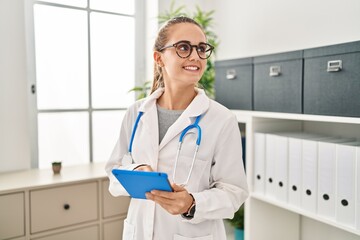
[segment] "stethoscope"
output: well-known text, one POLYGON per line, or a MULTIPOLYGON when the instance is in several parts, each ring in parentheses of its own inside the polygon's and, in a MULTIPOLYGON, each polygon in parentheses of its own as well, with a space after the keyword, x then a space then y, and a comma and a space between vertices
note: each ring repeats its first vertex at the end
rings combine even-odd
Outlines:
MULTIPOLYGON (((183 186, 187 185, 191 176, 196 158, 199 148, 201 141, 202 132, 201 134, 201 128, 198 123, 199 123, 201 116, 200 114, 199 116, 197 116, 194 123, 186 127, 182 132, 179 139, 179 142, 176 154, 176 157, 174 167, 172 180, 175 184, 176 174, 176 170, 181 149, 184 138, 188 131, 194 128, 196 128, 198 133, 195 150, 193 157, 192 162, 187 178, 185 182, 179 185, 183 186)), ((134 124, 132 132, 129 146, 128 150, 128 154, 131 158, 131 162, 133 163, 134 162, 132 158, 132 147, 134 139, 138 124, 144 112, 139 111, 138 115, 134 124)))

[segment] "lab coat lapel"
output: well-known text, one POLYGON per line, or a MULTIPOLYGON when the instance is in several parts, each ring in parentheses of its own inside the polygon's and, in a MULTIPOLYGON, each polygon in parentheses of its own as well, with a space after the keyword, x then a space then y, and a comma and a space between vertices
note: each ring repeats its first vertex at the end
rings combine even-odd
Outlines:
POLYGON ((144 113, 140 120, 139 127, 141 123, 143 133, 141 136, 141 141, 144 147, 152 151, 152 156, 151 161, 153 162, 152 166, 155 167, 157 166, 159 146, 159 141, 158 118, 157 114, 156 101, 159 96, 160 97, 163 92, 163 89, 158 89, 146 99, 144 103, 140 106, 139 111, 144 112, 144 113))
MULTIPOLYGON (((167 131, 165 135, 160 144, 159 150, 160 150, 173 139, 178 135, 188 126, 193 123, 194 123, 196 117, 205 113, 209 107, 210 101, 210 100, 205 94, 203 90, 199 89, 198 90, 198 94, 191 103, 188 107, 181 115, 177 120, 167 131)), ((200 123, 201 125, 201 120, 200 123)))
POLYGON ((145 112, 141 120, 142 129, 141 140, 142 145, 141 147, 147 150, 143 153, 150 159, 148 159, 151 163, 151 165, 156 172, 156 167, 158 162, 159 142, 159 134, 158 127, 157 114, 156 105, 145 112))

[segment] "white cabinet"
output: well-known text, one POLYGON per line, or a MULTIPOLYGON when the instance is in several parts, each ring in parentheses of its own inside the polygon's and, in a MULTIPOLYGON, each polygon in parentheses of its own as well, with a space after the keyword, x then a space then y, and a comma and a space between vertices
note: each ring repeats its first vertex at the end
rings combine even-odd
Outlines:
POLYGON ((124 196, 116 197, 116 198, 111 195, 108 190, 109 185, 109 181, 108 180, 104 180, 103 182, 102 180, 102 188, 103 208, 103 218, 107 218, 117 216, 126 216, 128 209, 128 208, 130 201, 130 197, 124 196))
POLYGON ((117 220, 111 221, 104 223, 103 228, 103 240, 117 240, 122 239, 122 235, 124 222, 124 219, 121 219, 117 220))
MULTIPOLYGON (((245 205, 245 240, 336 240, 340 239, 353 240, 360 240, 360 230, 353 226, 347 225, 332 219, 327 218, 316 213, 306 210, 299 206, 270 197, 265 194, 258 193, 256 184, 257 174, 255 170, 259 168, 254 162, 259 156, 259 154, 264 154, 264 148, 257 152, 255 140, 259 140, 254 136, 256 132, 268 133, 275 132, 308 132, 314 134, 320 134, 332 137, 350 138, 360 140, 360 118, 306 115, 307 114, 295 114, 249 111, 240 111, 234 110, 239 122, 245 124, 246 132, 246 171, 250 192, 250 196, 245 205)), ((360 189, 360 180, 356 184, 357 189, 360 189)), ((356 179, 360 179, 359 175, 356 179)))
POLYGON ((98 203, 97 194, 98 190, 97 181, 88 183, 59 187, 50 188, 39 190, 30 191, 30 201, 31 223, 31 233, 34 233, 61 227, 68 226, 85 222, 97 220, 98 216, 98 203))
POLYGON ((25 235, 25 211, 24 207, 25 205, 24 192, 18 192, 20 193, 15 193, 0 195, 0 239, 8 239, 25 235))
POLYGON ((80 229, 63 232, 38 238, 31 238, 34 240, 53 240, 78 239, 95 240, 99 240, 99 227, 97 226, 92 226, 90 227, 82 228, 80 229))
POLYGON ((60 175, 53 175, 51 169, 38 170, 38 169, 0 174, 0 240, 59 240, 70 239, 109 240, 122 240, 123 221, 126 217, 130 200, 130 197, 112 197, 108 191, 109 182, 104 169, 104 163, 90 164, 63 168, 60 175))
POLYGON ((109 180, 102 180, 102 191, 103 213, 102 218, 107 221, 103 223, 103 235, 102 240, 117 240, 122 239, 122 236, 124 220, 126 217, 130 201, 130 197, 124 196, 114 197, 110 194, 108 190, 109 184, 109 180))

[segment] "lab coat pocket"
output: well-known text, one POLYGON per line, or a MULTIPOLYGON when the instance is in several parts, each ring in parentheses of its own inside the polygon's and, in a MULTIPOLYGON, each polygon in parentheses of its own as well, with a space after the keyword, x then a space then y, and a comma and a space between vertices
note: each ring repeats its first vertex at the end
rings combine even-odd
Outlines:
POLYGON ((186 237, 176 234, 175 233, 173 240, 213 240, 213 239, 212 235, 210 235, 199 237, 186 237))
POLYGON ((125 240, 131 240, 135 239, 134 236, 135 230, 135 226, 130 223, 129 222, 126 218, 124 221, 124 226, 123 235, 122 239, 125 240))
POLYGON ((176 170, 174 179, 175 183, 180 184, 186 183, 188 191, 197 191, 202 188, 202 187, 204 180, 207 184, 208 182, 209 176, 210 175, 205 173, 210 172, 208 164, 209 164, 208 161, 205 161, 197 158, 193 161, 193 158, 182 156, 180 156, 178 160, 178 164, 176 170), (194 165, 192 169, 192 162, 194 161, 194 165), (189 178, 189 180, 187 183, 187 178, 189 178))

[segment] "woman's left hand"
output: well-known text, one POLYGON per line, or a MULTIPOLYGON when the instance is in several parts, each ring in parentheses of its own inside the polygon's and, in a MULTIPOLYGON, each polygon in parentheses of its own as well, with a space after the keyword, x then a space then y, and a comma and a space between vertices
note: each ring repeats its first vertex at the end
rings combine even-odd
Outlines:
POLYGON ((191 206, 193 202, 193 198, 192 197, 185 188, 175 184, 176 183, 172 183, 171 186, 172 187, 174 191, 172 192, 163 191, 155 190, 152 191, 147 193, 146 194, 147 199, 151 200, 157 203, 161 206, 167 211, 171 214, 175 215, 180 214, 186 213, 191 206))

